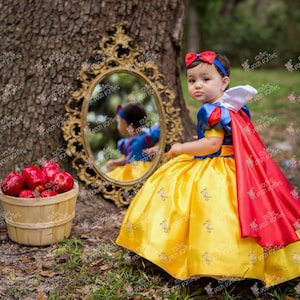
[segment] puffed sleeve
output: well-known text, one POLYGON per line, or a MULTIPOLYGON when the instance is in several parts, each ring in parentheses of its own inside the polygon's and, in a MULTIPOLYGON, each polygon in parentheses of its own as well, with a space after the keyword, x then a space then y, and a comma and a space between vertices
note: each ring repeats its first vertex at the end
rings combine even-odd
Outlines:
POLYGON ((152 142, 155 143, 158 141, 159 141, 160 137, 160 128, 158 126, 154 126, 150 128, 149 136, 152 142))
POLYGON ((205 136, 205 134, 204 136, 205 131, 212 129, 219 130, 223 129, 228 130, 230 130, 230 123, 231 119, 230 114, 226 108, 221 106, 220 107, 220 103, 216 103, 212 104, 204 104, 200 109, 198 112, 197 116, 198 122, 197 130, 198 134, 198 138, 201 138, 205 136))
POLYGON ((159 141, 160 137, 160 128, 158 126, 154 126, 145 131, 145 141, 148 148, 152 147, 154 145, 159 141))
POLYGON ((229 89, 225 91, 222 97, 221 101, 221 105, 235 112, 236 112, 244 107, 248 101, 249 101, 257 94, 257 90, 251 86, 249 85, 240 85, 242 86, 237 86, 229 89))

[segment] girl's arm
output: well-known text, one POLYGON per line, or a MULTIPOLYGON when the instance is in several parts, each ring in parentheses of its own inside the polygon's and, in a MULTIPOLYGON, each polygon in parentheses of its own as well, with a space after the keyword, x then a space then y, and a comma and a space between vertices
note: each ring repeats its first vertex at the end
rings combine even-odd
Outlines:
POLYGON ((171 158, 177 155, 182 154, 188 154, 196 156, 201 156, 206 155, 217 152, 221 147, 223 142, 223 137, 212 136, 206 137, 205 137, 195 141, 183 143, 177 143, 172 146, 167 155, 171 158))
POLYGON ((126 162, 127 161, 123 158, 118 158, 120 159, 110 160, 108 161, 105 166, 106 166, 107 169, 111 169, 119 166, 124 166, 126 162))

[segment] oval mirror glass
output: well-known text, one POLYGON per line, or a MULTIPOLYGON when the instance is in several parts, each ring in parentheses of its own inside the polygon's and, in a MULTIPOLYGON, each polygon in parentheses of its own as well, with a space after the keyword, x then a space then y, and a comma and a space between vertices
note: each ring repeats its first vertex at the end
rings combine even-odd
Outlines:
POLYGON ((110 179, 122 182, 137 180, 143 176, 150 170, 152 165, 156 163, 156 156, 160 143, 160 112, 158 107, 154 89, 143 78, 132 72, 121 71, 107 75, 96 83, 91 92, 87 112, 85 133, 86 141, 91 153, 94 164, 102 173, 110 179))

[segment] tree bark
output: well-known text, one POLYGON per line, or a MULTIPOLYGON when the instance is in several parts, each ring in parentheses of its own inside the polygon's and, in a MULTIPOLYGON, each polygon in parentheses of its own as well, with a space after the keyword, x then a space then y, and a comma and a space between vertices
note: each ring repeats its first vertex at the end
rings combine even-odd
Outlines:
POLYGON ((188 6, 187 17, 188 15, 187 23, 188 21, 187 27, 188 35, 186 45, 187 43, 187 52, 194 52, 199 53, 203 49, 202 44, 203 33, 203 29, 199 21, 197 10, 194 4, 191 0, 188 6))
MULTIPOLYGON (((50 159, 65 151, 65 144, 60 127, 64 120, 64 106, 69 97, 69 92, 78 88, 76 78, 81 66, 90 56, 92 50, 96 48, 101 37, 106 35, 106 31, 111 25, 125 20, 129 22, 128 34, 133 40, 133 46, 145 49, 146 56, 154 57, 164 77, 164 81, 176 94, 175 106, 180 108, 184 129, 182 140, 190 139, 194 133, 194 126, 184 102, 181 89, 180 80, 182 39, 185 14, 185 0, 119 1, 112 1, 46 0, 42 1, 34 0, 2 0, 0 15, 0 29, 3 34, 0 46, 0 64, 1 70, 0 97, 0 132, 1 136, 0 143, 1 150, 0 159, 0 179, 17 166, 21 169, 24 165, 38 163, 44 159, 50 159)), ((69 158, 64 158, 59 161, 63 168, 72 172, 69 158)))

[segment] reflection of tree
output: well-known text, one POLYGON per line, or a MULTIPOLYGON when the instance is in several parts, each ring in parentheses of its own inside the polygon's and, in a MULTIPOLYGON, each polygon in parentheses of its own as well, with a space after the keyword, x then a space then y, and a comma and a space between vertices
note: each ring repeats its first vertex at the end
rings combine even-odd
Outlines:
POLYGON ((90 100, 87 118, 87 122, 88 126, 87 131, 87 139, 94 157, 100 166, 104 164, 106 155, 105 149, 111 149, 110 153, 113 153, 114 158, 118 158, 118 154, 116 151, 116 146, 117 140, 121 137, 117 129, 116 116, 116 109, 119 104, 123 105, 129 102, 139 102, 143 104, 147 113, 147 120, 142 120, 140 125, 148 127, 159 122, 157 109, 155 101, 153 89, 143 79, 138 77, 133 74, 125 72, 119 72, 110 75, 97 84, 94 89, 90 100))

